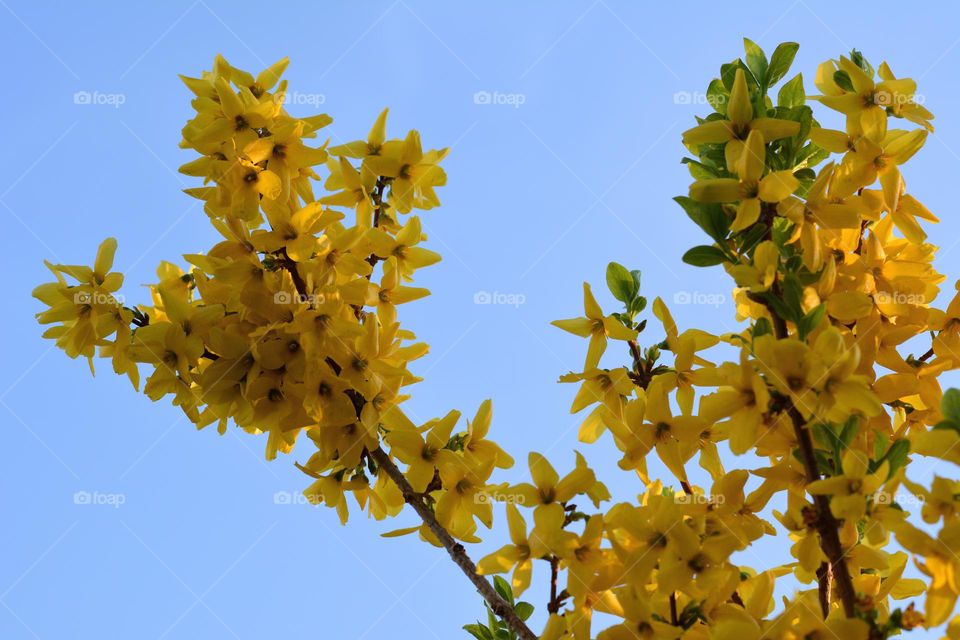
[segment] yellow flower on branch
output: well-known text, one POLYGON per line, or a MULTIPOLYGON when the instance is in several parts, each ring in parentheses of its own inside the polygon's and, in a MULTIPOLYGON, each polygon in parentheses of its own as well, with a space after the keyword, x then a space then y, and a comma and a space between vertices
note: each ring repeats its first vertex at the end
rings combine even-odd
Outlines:
POLYGON ((749 135, 754 132, 760 133, 765 140, 775 140, 796 135, 800 129, 800 123, 790 120, 765 117, 755 117, 743 68, 737 68, 726 111, 727 120, 711 120, 684 132, 683 137, 684 144, 690 146, 714 143, 725 143, 724 152, 728 171, 738 171, 737 167, 743 153, 749 142, 749 135))
POLYGON ((752 131, 746 140, 735 168, 738 178, 721 178, 698 180, 690 186, 690 197, 701 202, 714 203, 738 203, 736 216, 731 226, 731 231, 741 231, 752 225, 759 219, 761 211, 761 203, 777 203, 784 200, 798 188, 799 182, 790 170, 773 171, 764 176, 766 167, 765 158, 764 135, 758 131, 752 131))

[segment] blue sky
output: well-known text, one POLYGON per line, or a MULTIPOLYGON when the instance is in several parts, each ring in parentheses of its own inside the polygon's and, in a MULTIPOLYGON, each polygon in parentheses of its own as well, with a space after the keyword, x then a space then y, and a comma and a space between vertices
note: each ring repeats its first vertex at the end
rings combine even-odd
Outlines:
MULTIPOLYGON (((705 239, 670 199, 687 191, 679 134, 706 110, 702 94, 721 63, 741 55, 741 37, 750 36, 769 52, 784 39, 802 43, 795 67, 811 79, 817 62, 859 48, 877 65, 885 55, 896 73, 916 78, 938 130, 905 171, 912 192, 941 217, 938 265, 949 287, 960 273, 960 226, 941 183, 956 172, 960 154, 960 112, 956 111, 959 8, 944 3, 925 19, 904 3, 845 4, 833 2, 673 4, 615 2, 282 2, 59 3, 0 0, 0 47, 6 64, 5 149, 0 158, 0 219, 9 242, 0 377, 6 459, 0 469, 0 559, 0 638, 244 638, 322 635, 349 638, 449 638, 482 613, 481 602, 443 553, 411 538, 384 540, 380 533, 413 522, 412 513, 384 524, 358 516, 342 529, 331 511, 283 502, 308 483, 292 465, 309 451, 266 464, 259 439, 197 431, 169 404, 152 404, 102 365, 95 380, 81 361, 69 361, 40 338, 31 288, 49 278, 41 260, 91 264, 98 241, 111 234, 120 242, 115 267, 126 272, 126 300, 139 301, 159 262, 206 249, 216 238, 203 213, 180 189, 191 184, 175 168, 192 157, 176 147, 191 99, 176 74, 197 75, 220 52, 237 66, 255 71, 288 54, 290 90, 302 96, 294 114, 330 113, 334 141, 361 138, 383 106, 391 106, 390 131, 397 136, 418 127, 428 147, 452 146, 442 207, 422 216, 431 243, 445 261, 419 275, 434 296, 402 308, 403 319, 433 350, 415 369, 426 380, 415 388, 410 411, 426 418, 457 407, 469 416, 485 397, 494 399, 493 436, 518 456, 518 467, 499 476, 503 481, 522 481, 526 451, 545 451, 563 472, 573 465, 573 448, 582 449, 618 497, 639 493, 639 481, 615 469, 616 452, 608 440, 589 447, 576 442, 578 419, 567 412, 574 389, 555 383, 558 376, 581 365, 586 344, 547 325, 580 312, 582 280, 602 286, 605 264, 612 259, 643 271, 643 291, 665 298, 681 324, 723 333, 734 326, 728 279, 719 269, 701 270, 680 263, 682 252, 705 239), (475 304, 484 291, 498 300, 515 304, 475 304), (99 504, 76 504, 77 492, 99 504)), ((766 543, 748 565, 785 557, 783 536, 766 543)), ((543 618, 546 585, 538 578, 529 594, 543 618)), ((501 542, 493 535, 471 553, 477 558, 501 542)))

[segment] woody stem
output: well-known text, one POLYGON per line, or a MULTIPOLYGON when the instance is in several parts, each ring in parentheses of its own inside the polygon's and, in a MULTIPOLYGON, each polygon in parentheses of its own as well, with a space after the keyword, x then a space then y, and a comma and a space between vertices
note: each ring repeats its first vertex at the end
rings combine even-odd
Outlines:
POLYGON ((385 451, 378 447, 368 453, 377 464, 398 487, 406 503, 411 506, 431 532, 446 550, 453 561, 473 584, 495 614, 522 640, 536 640, 537 636, 517 615, 512 606, 499 595, 487 579, 477 573, 477 568, 464 549, 437 520, 433 512, 415 491, 403 474, 385 451))
MULTIPOLYGON (((828 578, 831 573, 836 582, 836 591, 848 618, 854 617, 856 606, 856 594, 839 537, 839 523, 830 511, 830 500, 827 495, 819 494, 813 496, 817 512, 816 525, 820 540, 820 545, 829 562, 829 568, 823 574, 828 578)), ((791 419, 798 444, 808 484, 820 479, 811 432, 806 426, 806 420, 791 401, 787 409, 788 414, 791 419)), ((771 316, 775 336, 779 339, 788 338, 788 328, 783 318, 778 315, 771 305, 766 305, 771 316)), ((820 579, 819 584, 821 603, 827 602, 824 617, 829 613, 830 587, 830 579, 820 579)))

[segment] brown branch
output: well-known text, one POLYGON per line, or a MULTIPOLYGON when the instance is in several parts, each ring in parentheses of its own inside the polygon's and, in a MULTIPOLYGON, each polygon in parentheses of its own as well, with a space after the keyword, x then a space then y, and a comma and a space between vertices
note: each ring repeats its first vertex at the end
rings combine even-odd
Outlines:
POLYGON ((434 514, 417 494, 406 478, 384 450, 378 447, 368 453, 376 463, 399 488, 406 503, 411 506, 431 532, 446 550, 454 562, 473 584, 495 614, 515 633, 524 640, 536 640, 537 636, 517 615, 512 606, 499 595, 487 579, 477 573, 477 568, 464 549, 437 520, 434 514))
POLYGON ((817 570, 818 585, 819 591, 818 596, 822 613, 825 619, 829 614, 830 606, 832 575, 831 563, 827 562, 823 562, 817 570))
POLYGON ((558 592, 559 559, 555 554, 545 558, 549 563, 551 568, 550 589, 550 597, 547 605, 547 609, 550 614, 558 613, 563 608, 566 599, 571 596, 565 588, 558 592))
MULTIPOLYGON (((839 523, 830 511, 830 497, 821 493, 813 496, 817 511, 816 525, 820 538, 821 547, 829 561, 830 571, 837 582, 837 591, 847 617, 852 618, 855 614, 857 597, 841 543, 839 539, 839 523)), ((806 422, 794 405, 790 405, 789 412, 798 442, 808 482, 812 483, 820 479, 810 430, 806 428, 806 422)), ((828 586, 830 581, 825 581, 828 586)))
MULTIPOLYGON (((374 206, 372 225, 375 228, 379 226, 380 218, 383 208, 383 198, 389 178, 383 176, 379 176, 371 196, 374 206)), ((372 267, 376 265, 380 258, 372 253, 368 256, 367 261, 372 267)))
MULTIPOLYGON (((832 574, 836 581, 838 595, 847 618, 855 617, 857 597, 839 537, 839 523, 830 511, 830 497, 819 493, 813 497, 817 512, 816 527, 820 537, 820 545, 829 562, 829 571, 826 575, 832 574)), ((807 479, 808 484, 820 480, 812 437, 805 420, 792 401, 788 401, 786 410, 792 421, 807 479)), ((775 311, 772 306, 764 302, 771 316, 774 332, 778 340, 789 337, 786 322, 775 311)), ((829 611, 830 593, 823 594, 824 589, 829 588, 830 579, 820 581, 820 594, 821 604, 826 600, 825 616, 829 611)), ((774 284, 774 291, 778 290, 774 284)))
POLYGON ((679 620, 677 603, 676 592, 672 592, 669 597, 669 601, 671 620, 671 624, 674 626, 679 626, 679 620))
POLYGON ((282 265, 288 272, 291 276, 296 290, 303 300, 308 300, 309 294, 306 283, 303 279, 298 270, 297 263, 288 255, 285 247, 278 252, 282 265))

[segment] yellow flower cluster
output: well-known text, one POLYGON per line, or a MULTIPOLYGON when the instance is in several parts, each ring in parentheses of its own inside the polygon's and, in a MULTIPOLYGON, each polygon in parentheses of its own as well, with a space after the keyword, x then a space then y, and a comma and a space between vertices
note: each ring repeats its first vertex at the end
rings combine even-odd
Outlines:
POLYGON ((348 494, 377 518, 397 513, 404 502, 399 490, 382 475, 372 481, 365 472, 377 470, 369 457, 387 433, 392 454, 409 466, 408 474, 419 492, 431 490, 441 522, 459 538, 472 539, 474 515, 489 526, 491 506, 473 503, 471 494, 482 489, 494 466, 506 467, 513 461, 485 436, 491 417, 487 402, 466 431, 454 434, 458 413, 416 427, 397 407, 407 386, 420 380, 406 368, 429 349, 398 323, 396 306, 427 296, 430 291, 408 285, 418 269, 437 263, 441 256, 421 245, 426 237, 414 209, 427 210, 439 205, 435 189, 447 181, 440 164, 447 150, 423 150, 417 130, 400 139, 386 138, 386 110, 378 117, 366 139, 333 146, 313 140, 332 120, 326 115, 296 117, 285 110, 285 58, 254 77, 217 56, 212 71, 182 81, 193 92, 196 115, 184 126, 181 146, 200 154, 180 171, 203 179, 203 185, 186 192, 199 200, 221 240, 205 253, 185 256, 191 267, 187 272, 165 261, 157 270, 159 282, 151 286, 152 304, 126 308, 117 292, 123 275, 110 272, 117 243, 110 238, 101 245, 93 267, 49 265, 57 281, 37 288, 34 295, 51 308, 37 315, 41 323, 55 325, 46 332, 71 357, 109 357, 116 372, 128 375, 135 388, 140 386, 140 364, 149 370, 142 390, 154 401, 169 396, 199 428, 215 423, 222 433, 231 421, 249 433, 267 433, 267 458, 289 451, 303 431, 317 449, 301 468, 316 480, 307 490, 308 497, 336 509, 346 521, 348 494), (324 168, 323 195, 314 194, 324 168))
MULTIPOLYGON (((608 430, 623 456, 619 467, 635 471, 646 487, 639 504, 617 503, 604 513, 584 514, 584 532, 565 543, 571 519, 542 539, 556 542, 547 549, 567 571, 568 609, 553 614, 543 637, 589 638, 592 612, 611 614, 624 621, 599 633, 599 639, 804 637, 881 638, 919 626, 936 627, 951 618, 960 588, 960 494, 955 481, 938 477, 930 490, 908 478, 910 452, 960 462, 960 397, 942 393, 937 376, 960 367, 960 296, 944 312, 931 307, 944 277, 931 266, 935 252, 918 220, 938 221, 907 189, 901 168, 925 143, 933 116, 914 99, 915 82, 896 78, 885 63, 876 72, 859 52, 822 64, 815 75, 820 95, 810 99, 845 115, 845 131, 822 129, 812 115, 800 74, 783 84, 774 103, 767 91, 785 77, 798 47, 790 42, 779 46, 770 59, 747 39, 745 59, 724 65, 706 93, 715 111, 683 134, 693 185, 679 203, 713 243, 691 249, 683 259, 694 266, 722 265, 734 280, 738 317, 748 328, 717 337, 692 328, 682 332, 660 298, 652 304, 666 338, 641 350, 639 275, 611 263, 606 282, 625 310, 607 316, 586 287, 585 317, 555 322, 558 327, 590 340, 584 371, 560 379, 581 384, 571 410, 591 409, 581 427, 580 439, 592 443, 608 430), (754 568, 735 563, 732 556, 784 528, 792 540, 792 564, 754 568), (605 369, 599 364, 609 339, 624 341, 630 363, 605 369), (776 609, 773 594, 776 580, 789 575, 806 587, 776 609), (753 468, 726 470, 719 447, 767 461, 753 468), (680 485, 672 490, 648 474, 648 455, 652 453, 680 485), (713 480, 708 491, 691 485, 686 466, 695 459, 713 480), (926 534, 910 516, 915 498, 923 502, 922 517, 929 524, 944 523, 939 535, 926 534), (903 578, 910 555, 891 548, 894 539, 907 549, 929 581, 903 578), (738 353, 736 360, 713 364, 700 353, 715 346, 738 353), (934 333, 931 350, 917 357, 906 354, 912 339, 934 333), (925 594, 925 602, 899 607, 893 602, 925 594), (774 498, 787 509, 763 518, 774 498), (906 129, 887 127, 890 118, 909 123, 906 129), (658 362, 666 351, 673 361, 658 362)), ((522 553, 507 547, 480 567, 501 570, 519 559, 514 588, 527 584, 525 559, 539 554, 532 540, 522 553)))

